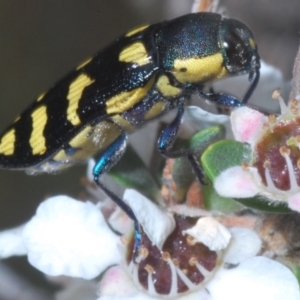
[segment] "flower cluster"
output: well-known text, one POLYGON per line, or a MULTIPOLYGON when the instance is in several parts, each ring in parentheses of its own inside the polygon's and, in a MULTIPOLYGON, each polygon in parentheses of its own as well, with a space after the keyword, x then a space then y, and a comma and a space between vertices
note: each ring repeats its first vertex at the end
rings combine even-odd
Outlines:
POLYGON ((253 197, 257 195, 263 196, 271 202, 285 201, 292 210, 300 211, 300 154, 299 150, 300 142, 300 128, 299 99, 292 99, 286 106, 278 91, 274 91, 273 97, 279 100, 281 109, 281 114, 277 116, 274 115, 266 116, 259 112, 245 107, 234 111, 231 116, 232 130, 237 141, 249 143, 251 147, 251 154, 250 161, 245 161, 242 166, 234 166, 221 173, 214 183, 215 187, 219 194, 227 197, 242 198, 253 197))

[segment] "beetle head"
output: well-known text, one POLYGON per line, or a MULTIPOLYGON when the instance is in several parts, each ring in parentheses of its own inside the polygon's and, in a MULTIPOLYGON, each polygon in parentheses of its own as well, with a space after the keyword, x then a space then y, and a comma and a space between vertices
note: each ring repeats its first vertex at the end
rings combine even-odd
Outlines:
POLYGON ((252 33, 248 27, 242 23, 236 20, 232 19, 222 19, 220 28, 219 41, 221 50, 224 60, 224 64, 226 68, 230 75, 236 75, 249 74, 249 79, 252 83, 249 89, 244 97, 243 102, 245 103, 251 95, 256 86, 259 79, 260 58, 258 54, 257 49, 252 33))

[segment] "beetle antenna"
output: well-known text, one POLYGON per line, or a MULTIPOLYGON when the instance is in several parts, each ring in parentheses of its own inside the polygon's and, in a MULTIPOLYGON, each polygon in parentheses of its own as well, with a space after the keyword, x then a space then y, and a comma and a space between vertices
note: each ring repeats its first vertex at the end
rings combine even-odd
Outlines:
POLYGON ((261 71, 257 70, 255 76, 255 77, 248 90, 244 96, 243 100, 242 101, 243 104, 247 104, 248 101, 256 87, 260 77, 260 72, 261 71))

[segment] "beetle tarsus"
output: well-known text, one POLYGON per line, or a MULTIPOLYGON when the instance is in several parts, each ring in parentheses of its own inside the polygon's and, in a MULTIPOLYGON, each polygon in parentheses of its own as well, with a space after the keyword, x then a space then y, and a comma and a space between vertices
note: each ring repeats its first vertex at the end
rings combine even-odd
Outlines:
POLYGON ((200 96, 205 99, 209 101, 214 102, 217 106, 224 107, 230 107, 232 108, 244 106, 244 103, 234 96, 228 94, 220 93, 208 93, 200 92, 200 96))

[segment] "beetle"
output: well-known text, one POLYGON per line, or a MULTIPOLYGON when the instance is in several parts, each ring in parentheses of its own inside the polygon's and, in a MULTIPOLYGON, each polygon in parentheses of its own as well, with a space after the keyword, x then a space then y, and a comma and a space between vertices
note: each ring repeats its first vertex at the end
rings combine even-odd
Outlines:
POLYGON ((158 117, 173 109, 177 109, 177 116, 162 132, 158 140, 158 149, 165 156, 170 157, 187 156, 197 176, 201 181, 201 172, 193 155, 187 151, 183 152, 172 152, 172 146, 181 123, 185 104, 192 94, 197 93, 203 98, 222 106, 235 107, 246 105, 259 80, 260 60, 252 33, 247 26, 237 20, 224 18, 220 14, 210 13, 195 13, 159 23, 140 27, 130 31, 80 65, 47 91, 38 97, 0 136, 0 168, 23 169, 30 173, 53 172, 63 169, 82 161, 100 151, 100 156, 95 165, 93 172, 95 183, 102 189, 134 220, 136 233, 136 243, 139 239, 139 224, 131 208, 99 181, 99 177, 110 169, 120 159, 126 148, 127 134, 139 128, 148 121, 158 117), (229 94, 206 93, 202 90, 208 82, 243 74, 249 74, 249 78, 252 82, 242 101, 229 94))

